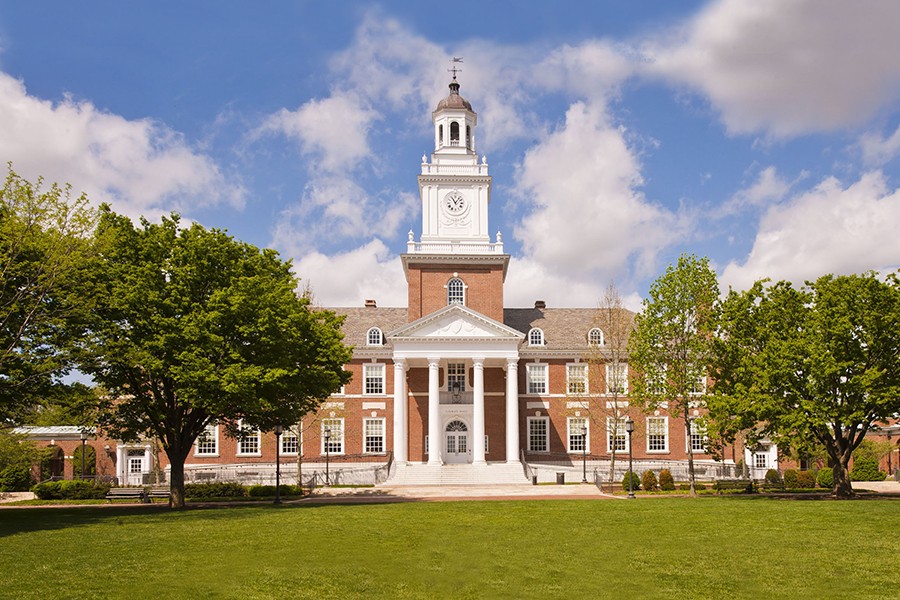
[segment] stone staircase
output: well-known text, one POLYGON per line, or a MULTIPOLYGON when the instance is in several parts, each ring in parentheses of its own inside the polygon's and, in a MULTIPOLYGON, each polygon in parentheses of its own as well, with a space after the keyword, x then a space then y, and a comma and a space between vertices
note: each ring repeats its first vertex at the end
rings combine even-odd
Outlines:
POLYGON ((482 465, 468 464, 429 465, 425 464, 396 464, 394 474, 378 487, 409 486, 472 485, 526 484, 531 482, 525 477, 522 465, 518 463, 490 463, 482 465))

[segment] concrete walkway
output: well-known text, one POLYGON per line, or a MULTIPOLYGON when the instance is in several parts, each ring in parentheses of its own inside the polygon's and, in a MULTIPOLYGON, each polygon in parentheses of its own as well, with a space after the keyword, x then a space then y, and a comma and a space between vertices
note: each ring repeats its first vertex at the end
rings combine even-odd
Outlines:
POLYGON ((442 501, 533 499, 549 500, 554 499, 620 499, 612 495, 601 493, 594 484, 554 485, 506 484, 504 485, 453 485, 431 486, 381 486, 373 488, 319 488, 311 497, 293 501, 297 503, 332 503, 442 501))

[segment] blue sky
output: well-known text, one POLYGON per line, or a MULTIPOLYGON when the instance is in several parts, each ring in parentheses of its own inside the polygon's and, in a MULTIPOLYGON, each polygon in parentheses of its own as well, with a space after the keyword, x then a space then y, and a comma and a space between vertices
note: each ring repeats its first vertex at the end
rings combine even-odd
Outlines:
POLYGON ((367 297, 384 306, 405 306, 406 293, 400 261, 409 229, 421 234, 416 178, 422 154, 432 150, 430 112, 447 91, 449 58, 462 55, 461 92, 478 111, 477 150, 487 156, 494 182, 489 219, 513 257, 506 286, 507 305, 593 306, 613 280, 633 308, 657 275, 683 251, 710 256, 724 287, 744 288, 760 277, 801 281, 831 272, 892 271, 900 265, 900 162, 900 3, 877 0, 758 0, 602 2, 383 2, 284 2, 26 3, 0 0, 0 156, 25 177, 65 182, 124 213, 154 219, 175 209, 183 216, 290 257, 323 306, 360 306, 367 297))

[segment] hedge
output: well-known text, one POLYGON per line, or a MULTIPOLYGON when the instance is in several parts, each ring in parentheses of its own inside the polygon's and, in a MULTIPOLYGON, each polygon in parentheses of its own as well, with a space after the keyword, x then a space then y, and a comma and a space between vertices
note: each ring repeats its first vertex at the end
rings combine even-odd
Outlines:
POLYGON ((881 481, 886 479, 886 474, 880 470, 877 459, 870 457, 860 457, 854 459, 853 467, 850 472, 850 477, 851 481, 881 481))
MULTIPOLYGON (((254 485, 249 487, 247 491, 249 496, 254 497, 272 497, 276 496, 276 486, 272 485, 254 485)), ((303 494, 302 489, 300 486, 288 484, 282 484, 280 487, 280 494, 283 496, 298 496, 303 494)))
POLYGON ((641 478, 635 473, 631 471, 625 473, 622 482, 622 486, 625 491, 629 491, 629 475, 630 473, 632 484, 632 490, 635 491, 639 490, 641 485, 641 478))
POLYGON ((662 491, 674 491, 676 488, 673 477, 669 469, 662 469, 659 474, 659 481, 658 479, 659 486, 662 491))
POLYGON ((809 470, 804 471, 798 471, 797 478, 797 487, 801 489, 811 489, 816 487, 816 472, 809 470))
POLYGON ((657 488, 657 479, 655 474, 652 470, 648 470, 643 473, 641 480, 641 487, 646 491, 655 491, 657 488))
POLYGON ((834 482, 833 471, 831 467, 827 467, 819 470, 817 476, 817 482, 820 487, 828 489, 832 489, 834 482))
POLYGON ((27 465, 10 465, 0 471, 0 492, 6 492, 27 491, 34 484, 31 467, 27 465))
POLYGON ((207 498, 230 497, 243 497, 247 495, 247 491, 245 487, 239 483, 235 482, 211 482, 207 483, 193 483, 185 485, 185 498, 207 498))
POLYGON ((92 481, 76 480, 62 480, 60 481, 49 481, 35 485, 32 490, 37 498, 42 500, 59 499, 104 499, 111 486, 107 484, 96 484, 92 481))

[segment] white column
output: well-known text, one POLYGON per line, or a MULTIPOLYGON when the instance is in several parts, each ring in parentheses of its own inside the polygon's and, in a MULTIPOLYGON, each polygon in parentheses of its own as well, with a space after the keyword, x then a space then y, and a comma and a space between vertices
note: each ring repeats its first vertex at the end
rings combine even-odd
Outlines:
POLYGON ((116 471, 120 486, 125 485, 124 477, 125 475, 125 462, 124 458, 125 454, 122 445, 117 443, 116 451, 117 459, 116 471))
POLYGON ((393 441, 394 460, 402 464, 408 463, 408 452, 407 407, 408 407, 406 386, 405 361, 401 359, 395 359, 394 366, 394 393, 393 412, 394 422, 393 441))
POLYGON ((518 358, 511 358, 507 360, 506 387, 506 459, 508 463, 518 462, 520 460, 519 451, 519 422, 518 381, 517 370, 518 358))
POLYGON ((428 460, 428 464, 433 465, 441 465, 442 461, 441 456, 442 446, 439 403, 439 360, 435 359, 429 358, 429 390, 428 399, 429 403, 428 418, 429 451, 428 460))
POLYGON ((484 394, 484 358, 473 358, 474 375, 473 388, 474 393, 473 434, 473 448, 474 452, 473 463, 478 464, 485 464, 485 417, 484 394))

